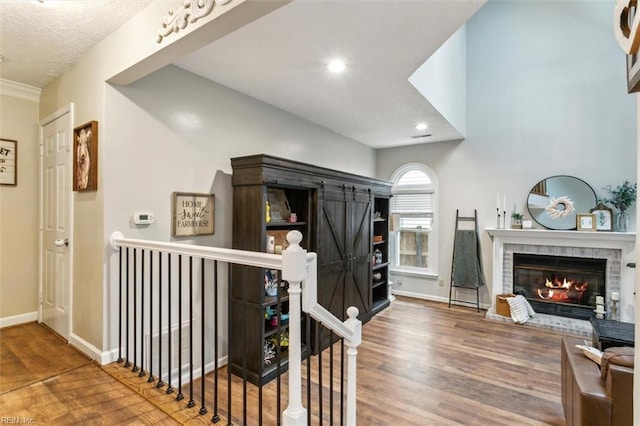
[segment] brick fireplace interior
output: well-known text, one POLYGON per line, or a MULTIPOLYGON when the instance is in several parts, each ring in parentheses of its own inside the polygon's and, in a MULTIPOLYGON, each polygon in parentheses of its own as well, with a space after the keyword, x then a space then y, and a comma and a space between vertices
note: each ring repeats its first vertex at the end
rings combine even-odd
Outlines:
POLYGON ((573 257, 523 253, 513 253, 513 293, 523 295, 529 302, 536 312, 571 318, 587 319, 593 316, 595 306, 596 296, 606 296, 606 275, 607 259, 573 257))

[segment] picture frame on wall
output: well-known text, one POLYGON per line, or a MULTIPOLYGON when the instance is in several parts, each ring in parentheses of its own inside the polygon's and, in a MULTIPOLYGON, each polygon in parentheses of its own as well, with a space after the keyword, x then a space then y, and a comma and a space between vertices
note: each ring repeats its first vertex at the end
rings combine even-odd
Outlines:
POLYGON ((590 210, 590 214, 591 213, 595 215, 595 223, 597 231, 613 231, 613 210, 602 203, 600 203, 590 210))
POLYGON ((590 213, 588 214, 577 214, 576 220, 577 224, 576 229, 579 231, 596 231, 596 219, 595 214, 590 213))
POLYGON ((215 217, 214 213, 215 209, 215 195, 206 193, 178 192, 174 192, 172 198, 172 233, 173 237, 183 237, 201 235, 213 235, 215 231, 215 217))
POLYGON ((628 93, 634 93, 640 91, 640 59, 637 54, 627 54, 627 85, 628 93))
MULTIPOLYGON (((614 32, 616 36, 621 35, 627 42, 637 37, 637 34, 633 34, 634 31, 638 32, 638 26, 636 16, 637 9, 636 2, 628 1, 625 7, 622 1, 616 6, 614 14, 620 13, 618 17, 614 18, 614 32), (623 6, 622 8, 617 6, 623 6)), ((626 53, 627 89, 629 94, 640 91, 640 58, 638 55, 639 52, 632 53, 632 44, 624 43, 623 49, 626 53)))
POLYGON ((90 121, 74 129, 74 150, 73 159, 74 163, 73 186, 73 191, 86 191, 98 189, 97 181, 98 159, 98 121, 90 121))
POLYGON ((0 138, 0 185, 4 185, 17 186, 17 168, 18 162, 17 158, 18 154, 17 147, 17 141, 13 140, 0 138))

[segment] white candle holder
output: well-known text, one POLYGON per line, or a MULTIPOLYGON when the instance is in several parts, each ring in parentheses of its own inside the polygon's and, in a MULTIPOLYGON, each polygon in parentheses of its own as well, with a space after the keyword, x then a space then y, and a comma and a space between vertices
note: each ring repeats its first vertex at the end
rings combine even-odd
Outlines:
POLYGON ((618 314, 617 309, 618 311, 617 305, 618 301, 616 300, 611 300, 611 306, 610 319, 613 320, 618 320, 618 314))
POLYGON ((604 319, 605 317, 606 312, 604 309, 604 305, 598 304, 597 303, 596 308, 594 311, 596 314, 596 318, 600 319, 604 319))

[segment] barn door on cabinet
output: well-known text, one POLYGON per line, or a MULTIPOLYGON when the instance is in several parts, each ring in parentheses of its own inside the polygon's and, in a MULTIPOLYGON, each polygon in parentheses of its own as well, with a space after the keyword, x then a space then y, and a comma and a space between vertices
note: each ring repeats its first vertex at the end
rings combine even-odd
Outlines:
MULTIPOLYGON (((338 318, 342 320, 346 319, 346 309, 350 306, 356 306, 360 313, 359 318, 367 320, 370 316, 371 305, 370 276, 371 206, 371 196, 368 191, 359 190, 353 186, 343 185, 334 189, 324 188, 319 191, 318 204, 318 232, 317 247, 319 263, 318 268, 318 302, 338 318)), ((329 336, 321 336, 321 348, 327 347, 329 336)))

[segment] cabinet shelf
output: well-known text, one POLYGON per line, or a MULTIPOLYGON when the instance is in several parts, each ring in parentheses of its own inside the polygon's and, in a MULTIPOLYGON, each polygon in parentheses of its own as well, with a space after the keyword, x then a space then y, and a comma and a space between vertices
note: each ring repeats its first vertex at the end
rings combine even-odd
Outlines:
MULTIPOLYGON (((265 324, 265 328, 264 337, 265 339, 274 335, 278 333, 278 326, 274 327, 268 324, 265 324)), ((288 323, 287 323, 280 326, 280 332, 282 333, 287 331, 289 326, 288 323)))
POLYGON ((382 281, 377 281, 372 284, 372 288, 374 289, 380 286, 385 284, 386 283, 385 280, 380 280, 382 281))
POLYGON ((386 222, 387 219, 385 218, 374 218, 374 220, 372 221, 377 222, 386 222))
POLYGON ((375 314, 381 310, 386 307, 390 304, 389 300, 385 298, 374 299, 373 304, 372 310, 375 314))
MULTIPOLYGON (((276 304, 277 304, 278 300, 277 296, 265 296, 263 304, 262 303, 263 307, 272 306, 276 304)), ((288 294, 285 295, 283 294, 280 299, 281 303, 289 300, 289 298, 288 294)), ((282 289, 283 293, 286 290, 282 289)))
MULTIPOLYGON (((264 364, 262 373, 263 377, 263 384, 273 379, 277 376, 277 372, 278 368, 277 362, 274 362, 270 364, 264 364)), ((281 357, 280 368, 281 372, 286 372, 288 369, 289 360, 288 362, 288 349, 281 348, 281 357)), ((307 355, 307 350, 305 344, 302 347, 302 359, 306 359, 307 355)))
POLYGON ((372 270, 376 270, 381 269, 387 266, 388 266, 389 263, 387 262, 386 262, 372 266, 372 270))
POLYGON ((290 228, 303 227, 307 225, 307 222, 303 221, 295 222, 288 222, 285 221, 281 222, 271 222, 267 224, 266 223, 266 228, 269 229, 273 229, 290 228))
POLYGON ((382 240, 382 241, 373 242, 373 244, 374 246, 379 245, 385 244, 386 242, 386 240, 382 240))

